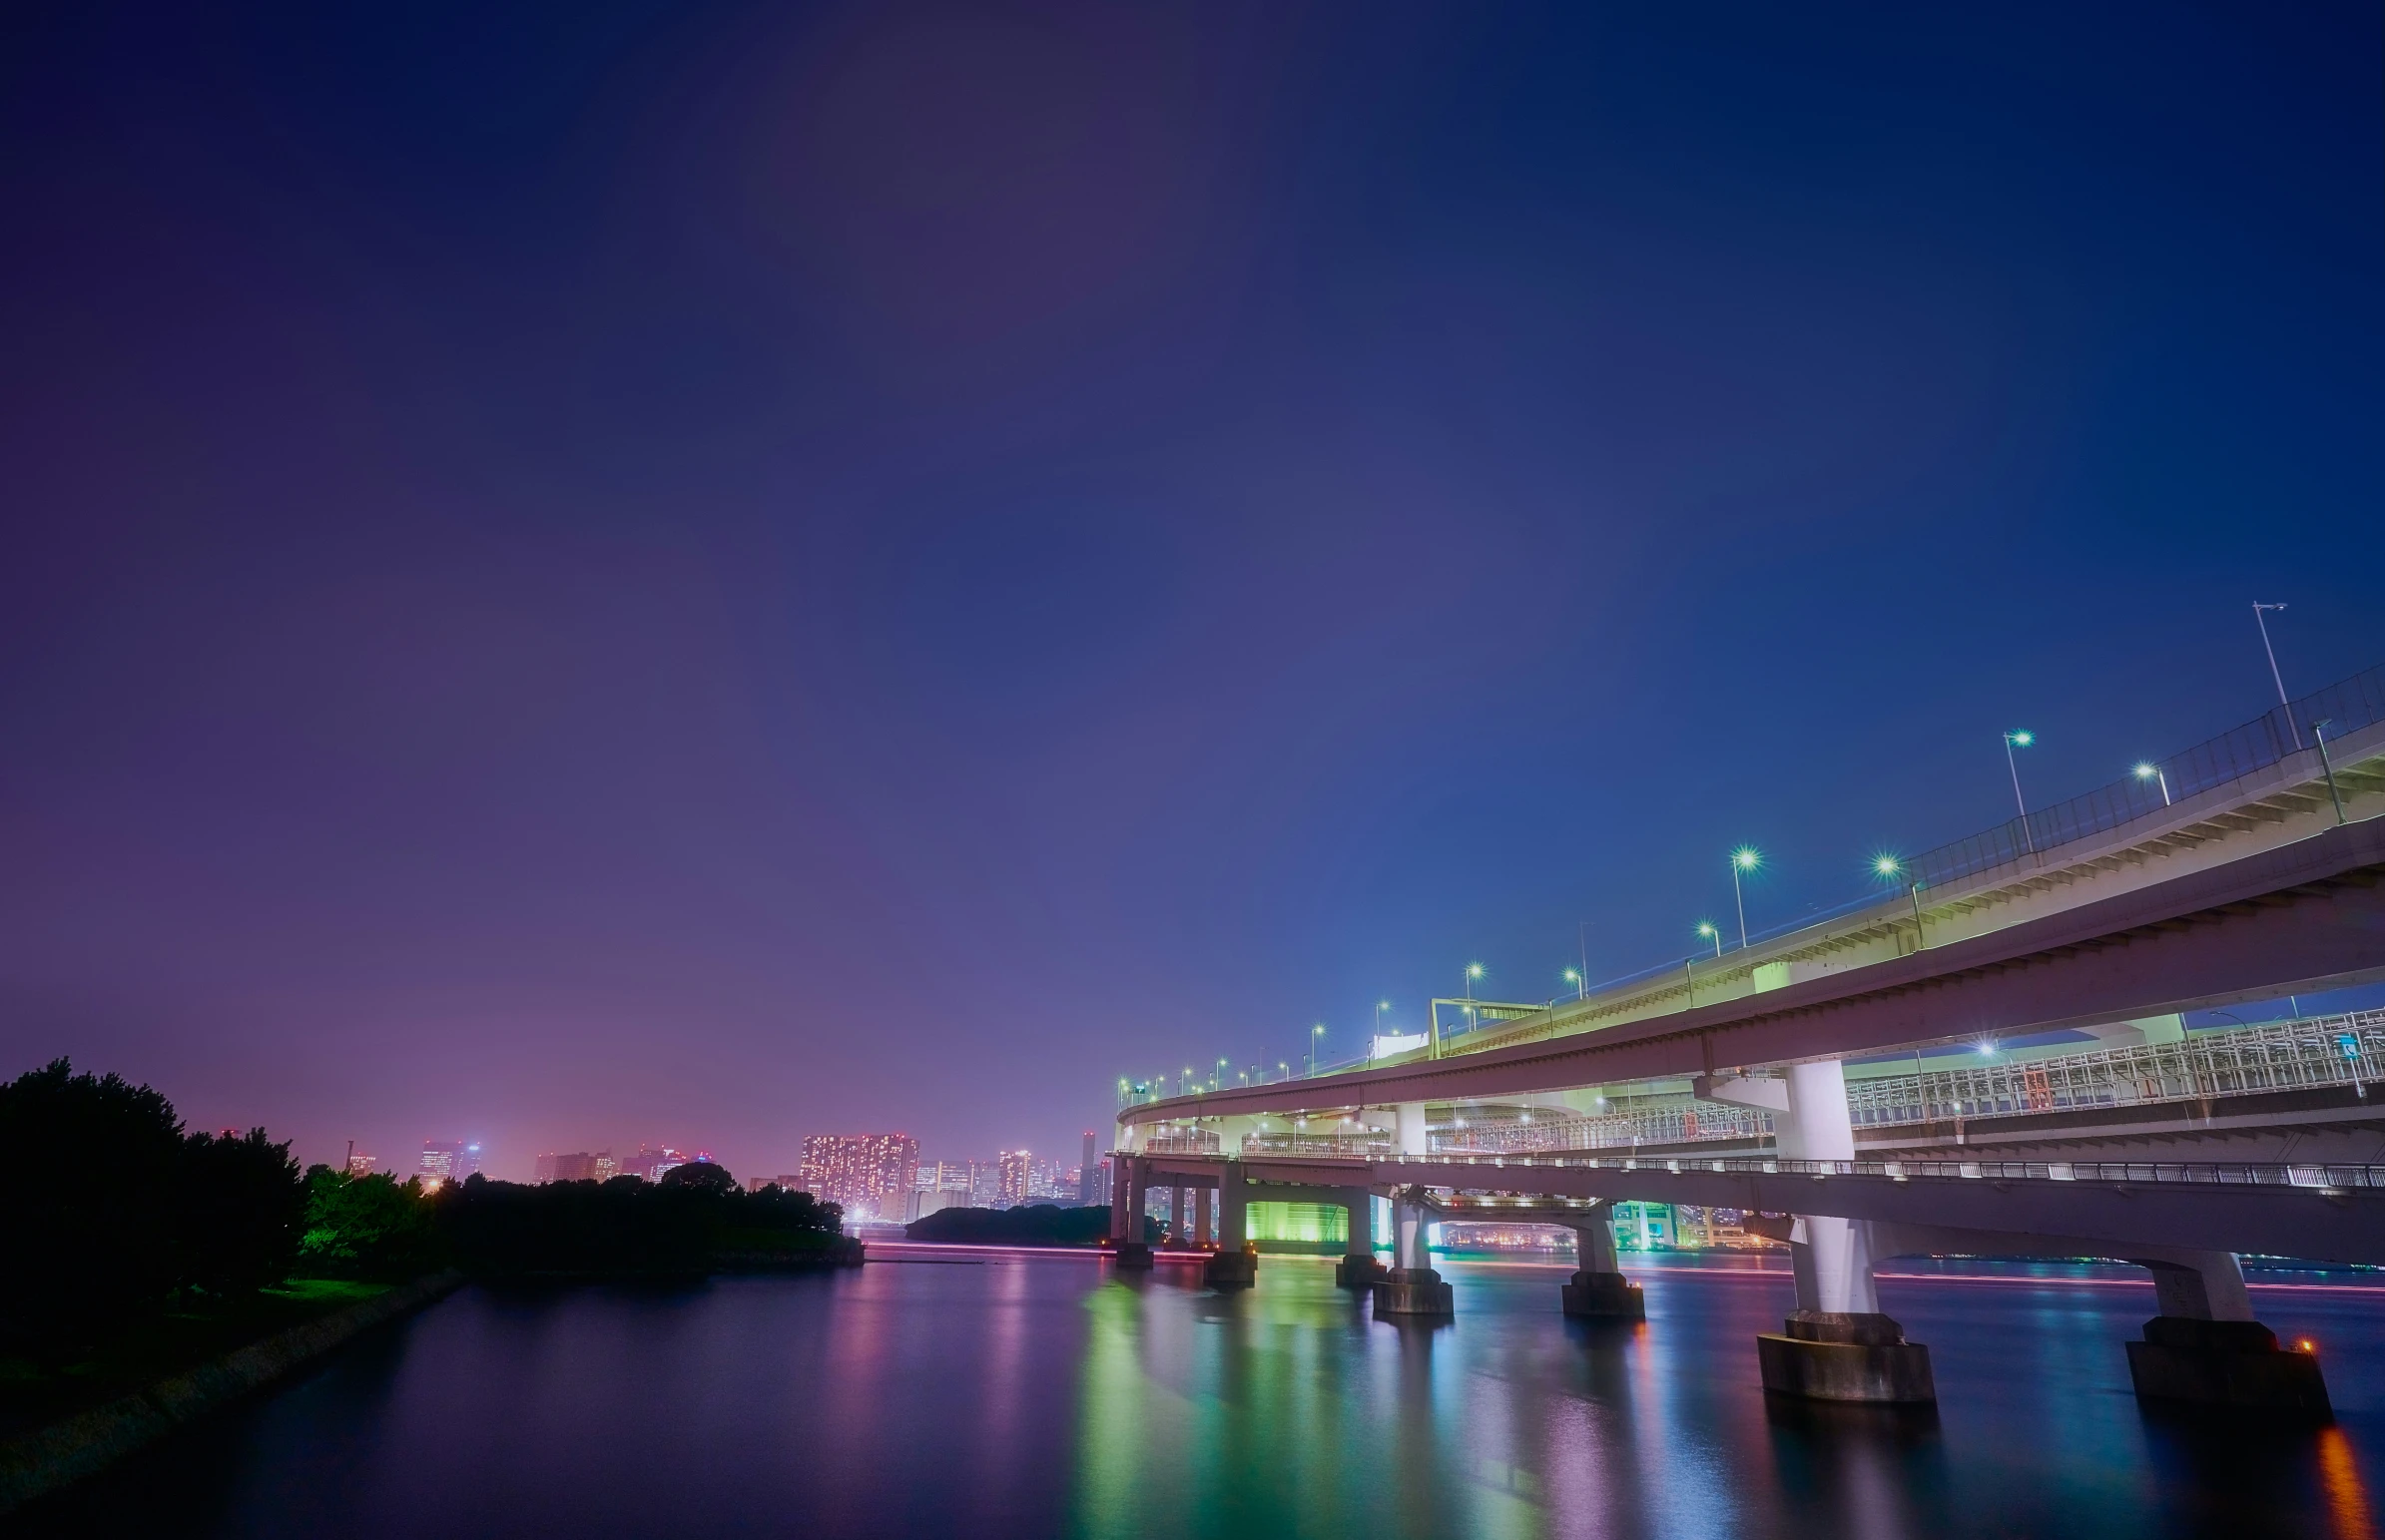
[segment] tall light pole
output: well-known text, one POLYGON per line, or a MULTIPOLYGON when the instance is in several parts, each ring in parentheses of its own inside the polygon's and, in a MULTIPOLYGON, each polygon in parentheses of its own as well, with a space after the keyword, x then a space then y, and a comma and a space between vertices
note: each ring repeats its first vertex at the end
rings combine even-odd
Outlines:
POLYGON ((1754 870, 1760 863, 1760 856, 1753 847, 1744 845, 1731 852, 1730 861, 1743 951, 1748 944, 1741 879, 1742 873, 1754 870))
POLYGON ((1875 856, 1872 865, 1876 874, 1890 881, 1904 881, 1915 918, 1917 950, 1924 946, 1923 917, 1918 902, 1918 881, 1906 880, 1901 860, 1893 854, 1885 852, 1875 856))
POLYGON ((1309 1060, 1309 1076, 1313 1079, 1317 1071, 1318 1061, 1317 1057, 1326 1028, 1321 1022, 1312 1027, 1309 1060))
POLYGON ((2026 803, 2018 777, 2017 761, 2014 751, 2020 747, 2029 747, 2034 744, 2034 734, 2026 730, 2006 731, 2003 736, 2008 758, 2008 764, 2027 849, 2034 855, 2034 837, 2030 828, 2026 803))
POLYGON ((1577 1000, 1586 998, 1586 981, 1582 973, 1578 969, 1566 968, 1561 975, 1564 980, 1575 984, 1577 991, 1577 1000))
POLYGON ((1721 957, 1722 949, 1719 929, 1709 921, 1700 921, 1696 927, 1697 934, 1710 940, 1714 947, 1717 960, 1721 957))
POLYGON ((1478 962, 1469 964, 1465 973, 1466 1000, 1471 1004, 1474 998, 1474 982, 1483 977, 1485 971, 1482 965, 1478 962))
POLYGON ((2273 647, 2266 629, 2264 612, 2273 611, 2283 612, 2287 607, 2284 603, 2270 604, 2255 602, 2252 606, 2280 702, 2285 714, 2290 736, 2296 750, 2300 748, 2298 733, 2292 718, 2291 707, 2274 654, 2273 647))
POLYGON ((1389 1001, 1379 1001, 1376 1010, 1376 1037, 1381 1038, 1383 1030, 1383 1013, 1389 1010, 1389 1001))
POLYGON ((2165 807, 2172 805, 2172 798, 2166 782, 2165 772, 2157 766, 2145 761, 2133 767, 2133 772, 2137 779, 2156 779, 2162 795, 2165 807))

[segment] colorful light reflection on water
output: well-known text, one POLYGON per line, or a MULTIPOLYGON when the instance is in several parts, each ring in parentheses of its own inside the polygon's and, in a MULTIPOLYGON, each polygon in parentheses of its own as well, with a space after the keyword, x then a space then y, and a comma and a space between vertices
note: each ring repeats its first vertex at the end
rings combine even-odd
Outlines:
POLYGON ((1450 1265, 1460 1318, 1441 1327, 1383 1322, 1332 1286, 1330 1262, 1269 1257, 1252 1293, 1208 1293, 1189 1265, 1122 1280, 1100 1262, 995 1251, 905 1252, 911 1260, 829 1277, 725 1280, 686 1289, 467 1290, 257 1405, 207 1426, 33 1519, 29 1532, 262 1537, 704 1537, 754 1534, 1148 1537, 1244 1535, 1412 1537, 1801 1537, 2369 1535, 2385 1434, 2385 1294, 2307 1285, 2256 1289, 2258 1308, 2281 1333, 2320 1341, 2341 1421, 2328 1430, 2206 1429, 2143 1414, 2129 1393, 2121 1344, 2150 1310, 2151 1290, 2118 1272, 2048 1267, 1889 1277, 1883 1300, 1933 1352, 1943 1402, 1937 1417, 1768 1405, 1756 1384, 1752 1336, 1788 1307, 1786 1276, 1739 1261, 1643 1269, 1650 1318, 1638 1329, 1591 1329, 1557 1315, 1558 1267, 1450 1265))

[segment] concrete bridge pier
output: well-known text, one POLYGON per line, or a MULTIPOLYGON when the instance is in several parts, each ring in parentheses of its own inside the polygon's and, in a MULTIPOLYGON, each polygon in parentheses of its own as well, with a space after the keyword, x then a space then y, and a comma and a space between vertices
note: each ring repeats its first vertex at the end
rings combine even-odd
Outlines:
POLYGON ((1374 1255, 1373 1203, 1375 1194, 1369 1188, 1352 1188, 1339 1191, 1339 1202, 1348 1214, 1346 1254, 1336 1267, 1336 1285, 1345 1288, 1370 1288, 1388 1273, 1374 1255))
POLYGON ((1210 1286, 1225 1289, 1252 1287, 1256 1280, 1256 1254, 1248 1239, 1247 1216, 1248 1195, 1241 1160, 1228 1160, 1221 1166, 1218 1184, 1219 1249, 1205 1262, 1204 1283, 1210 1286))
POLYGON ((2177 1254, 2165 1259, 2132 1259, 2152 1272, 2158 1313, 2144 1323, 2142 1340, 2126 1342, 2131 1379, 2140 1401, 2282 1412, 2322 1420, 2333 1416, 2318 1358, 2307 1352, 2281 1349, 2273 1330, 2254 1319, 2238 1261, 2229 1253, 2177 1254))
POLYGON ((1577 1318, 1642 1321, 1645 1317, 1643 1290, 1621 1274, 1605 1205, 1601 1204, 1582 1220, 1568 1225, 1576 1238, 1577 1270, 1570 1281, 1560 1286, 1563 1314, 1577 1318))
POLYGON ((1193 1206, 1192 1241, 1196 1247, 1208 1247, 1213 1243, 1211 1192, 1205 1188, 1197 1188, 1190 1194, 1193 1206))
MULTIPOLYGON (((1906 1341, 1901 1325, 1878 1308, 1871 1223, 1837 1217, 1794 1215, 1790 1239, 1797 1304, 1780 1334, 1759 1334, 1757 1341, 1762 1381, 1766 1390, 1810 1399, 1882 1403, 1935 1403, 1935 1388, 1927 1346, 1906 1341)), ((1842 1063, 1832 1060, 1788 1067, 1783 1107, 1775 1116, 1776 1142, 1783 1159, 1852 1160, 1855 1149, 1842 1063)))
POLYGON ((1394 1198, 1395 1268, 1372 1287, 1376 1314, 1447 1318, 1455 1314, 1453 1289, 1430 1265, 1427 1237, 1428 1214, 1421 1189, 1408 1188, 1394 1198))
POLYGON ((1115 1254, 1115 1265, 1122 1270, 1147 1271, 1153 1266, 1152 1250, 1145 1240, 1148 1166, 1144 1158, 1129 1155, 1123 1158, 1122 1169, 1114 1174, 1112 1202, 1112 1238, 1115 1254))

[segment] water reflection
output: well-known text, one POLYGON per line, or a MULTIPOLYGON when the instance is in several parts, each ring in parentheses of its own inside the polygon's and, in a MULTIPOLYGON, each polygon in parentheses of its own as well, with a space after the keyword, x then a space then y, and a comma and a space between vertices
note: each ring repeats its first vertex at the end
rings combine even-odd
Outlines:
POLYGON ((2132 1400, 2121 1345, 2149 1312, 2150 1290, 2080 1283, 2043 1272, 1991 1284, 1912 1277, 1884 1284, 1885 1304, 1932 1350, 1943 1401, 1937 1415, 1766 1401, 1751 1341, 1788 1307, 1780 1275, 1647 1269, 1645 1325, 1566 1322, 1556 1308, 1563 1269, 1450 1267, 1459 1312, 1451 1323, 1377 1321, 1365 1300, 1332 1287, 1330 1264, 1268 1258, 1255 1291, 1215 1294, 1187 1269, 1120 1277, 1088 1259, 1024 1260, 995 1254, 962 1266, 879 1266, 832 1278, 726 1281, 691 1289, 467 1290, 280 1393, 142 1460, 20 1526, 29 1534, 298 1537, 706 1537, 788 1533, 1012 1537, 1334 1536, 1633 1540, 1986 1536, 2370 1535, 2385 1396, 2385 1294, 2255 1293, 2273 1325, 2324 1339, 2341 1423, 2329 1430, 2214 1428, 2144 1415, 2132 1400))

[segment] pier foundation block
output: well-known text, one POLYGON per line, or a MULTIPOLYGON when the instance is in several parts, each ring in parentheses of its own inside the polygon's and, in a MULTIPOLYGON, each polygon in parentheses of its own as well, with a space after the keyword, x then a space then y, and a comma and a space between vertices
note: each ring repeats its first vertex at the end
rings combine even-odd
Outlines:
POLYGON ((1600 1319, 1644 1320, 1645 1314, 1643 1290, 1618 1272, 1577 1271, 1561 1287, 1562 1311, 1568 1317, 1600 1319))
POLYGON ((1336 1268, 1335 1281, 1338 1287, 1353 1289, 1368 1289, 1387 1277, 1388 1272, 1372 1254, 1353 1253, 1340 1260, 1336 1268))
POLYGON ((1211 1256, 1204 1265, 1203 1281, 1206 1285, 1223 1289, 1252 1287, 1256 1279, 1256 1257, 1247 1250, 1219 1251, 1211 1256))
POLYGON ((2291 1413, 2322 1421, 2333 1416, 2318 1358, 2311 1353, 2281 1349, 2272 1330, 2256 1321, 2205 1319, 2161 1314, 2144 1322, 2144 1340, 2126 1342, 2131 1378, 2139 1400, 2200 1407, 2254 1409, 2291 1413))
POLYGON ((1454 1295, 1452 1287, 1431 1268, 1419 1269, 1394 1269, 1373 1284, 1373 1303, 1377 1314, 1437 1317, 1454 1317, 1454 1295))
POLYGON ((1153 1267, 1153 1255, 1150 1246, 1141 1242, 1125 1242, 1118 1245, 1115 1252, 1115 1266, 1121 1270, 1148 1271, 1153 1267))
POLYGON ((1886 1314, 1800 1310, 1787 1317, 1781 1335, 1759 1334, 1757 1340, 1763 1388, 1806 1399, 1889 1404, 1935 1403, 1936 1395, 1927 1346, 1906 1341, 1900 1324, 1886 1314))

